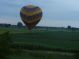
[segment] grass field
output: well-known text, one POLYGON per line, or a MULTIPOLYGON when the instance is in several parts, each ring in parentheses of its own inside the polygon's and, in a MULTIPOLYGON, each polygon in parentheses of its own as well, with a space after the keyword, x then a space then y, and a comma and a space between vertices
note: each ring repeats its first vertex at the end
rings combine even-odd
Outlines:
POLYGON ((26 44, 28 43, 29 44, 33 44, 40 45, 52 48, 59 48, 72 49, 79 49, 79 32, 71 32, 57 31, 38 31, 36 32, 34 31, 30 33, 27 32, 23 33, 15 33, 11 34, 12 38, 12 40, 15 40, 13 41, 20 43, 18 42, 26 44))
POLYGON ((30 59, 74 59, 74 57, 75 59, 74 54, 68 53, 54 52, 50 52, 42 51, 27 51, 29 50, 22 52, 22 54, 18 54, 11 57, 13 59, 27 59, 25 58, 30 59))
MULTIPOLYGON (((2 28, 4 29, 0 29, 0 34, 4 32, 5 31, 9 31, 10 33, 11 40, 18 44, 23 45, 31 45, 40 46, 52 49, 55 48, 65 49, 70 50, 68 49, 73 50, 75 50, 73 49, 78 50, 79 50, 79 32, 75 31, 54 31, 40 30, 32 30, 31 32, 23 28, 21 29, 6 28, 2 28)), ((56 53, 50 54, 52 53, 44 53, 46 52, 42 53, 44 52, 39 53, 38 51, 36 52, 34 52, 34 50, 32 51, 27 52, 26 50, 26 53, 22 53, 21 55, 15 55, 11 58, 14 59, 27 59, 25 58, 30 59, 74 59, 72 56, 74 55, 69 56, 71 55, 61 55, 61 52, 60 54, 56 53)))

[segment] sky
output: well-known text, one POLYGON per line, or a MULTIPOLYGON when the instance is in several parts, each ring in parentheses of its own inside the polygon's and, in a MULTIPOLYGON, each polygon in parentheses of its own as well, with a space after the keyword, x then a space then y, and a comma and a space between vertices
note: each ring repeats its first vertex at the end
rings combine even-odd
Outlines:
POLYGON ((0 23, 6 23, 13 24, 17 24, 17 22, 22 22, 24 24, 21 19, 20 16, 20 11, 23 6, 27 5, 32 4, 36 6, 38 6, 42 9, 43 13, 43 16, 41 20, 37 25, 38 26, 45 26, 60 27, 68 27, 66 26, 71 25, 73 27, 79 27, 79 0, 0 0, 0 23))

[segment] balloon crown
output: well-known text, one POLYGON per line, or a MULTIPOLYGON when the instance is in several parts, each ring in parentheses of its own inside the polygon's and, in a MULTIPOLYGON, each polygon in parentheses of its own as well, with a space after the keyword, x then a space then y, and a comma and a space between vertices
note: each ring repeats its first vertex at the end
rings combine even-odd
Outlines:
POLYGON ((32 5, 28 5, 25 7, 29 8, 33 8, 37 6, 32 5))

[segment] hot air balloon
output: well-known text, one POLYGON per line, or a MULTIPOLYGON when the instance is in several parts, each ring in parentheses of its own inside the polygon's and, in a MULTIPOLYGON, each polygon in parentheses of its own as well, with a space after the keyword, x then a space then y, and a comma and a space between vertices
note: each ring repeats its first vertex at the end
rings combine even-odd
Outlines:
POLYGON ((41 20, 42 16, 42 12, 41 8, 40 8, 37 6, 32 5, 28 5, 26 6, 25 6, 21 9, 20 14, 22 20, 30 31, 31 29, 32 31, 33 27, 35 27, 37 23, 41 20))

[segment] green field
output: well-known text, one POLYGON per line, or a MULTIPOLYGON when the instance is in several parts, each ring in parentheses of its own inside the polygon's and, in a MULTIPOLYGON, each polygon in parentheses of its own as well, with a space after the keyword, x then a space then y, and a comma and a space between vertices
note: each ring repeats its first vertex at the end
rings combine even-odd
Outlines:
POLYGON ((20 43, 29 44, 40 45, 52 48, 59 48, 72 49, 79 49, 79 32, 71 32, 57 31, 34 31, 30 33, 27 32, 23 33, 25 32, 21 33, 15 33, 11 34, 12 38, 13 41, 14 39, 14 41, 19 43, 20 41, 20 43))
POLYGON ((71 50, 79 50, 79 32, 75 31, 56 31, 42 30, 35 30, 29 31, 23 28, 21 29, 5 28, 7 29, 4 28, 2 29, 0 29, 0 33, 4 32, 5 31, 9 31, 10 33, 10 37, 13 42, 17 44, 24 45, 28 46, 27 45, 32 49, 28 52, 26 50, 26 53, 22 53, 21 55, 15 55, 11 57, 14 59, 27 59, 25 58, 30 59, 62 59, 60 58, 65 59, 74 59, 72 56, 74 55, 64 55, 66 54, 62 55, 61 56, 62 51, 60 54, 56 53, 51 53, 53 54, 49 53, 45 53, 45 52, 50 51, 50 52, 54 52, 52 49, 56 49, 71 50), (44 51, 44 49, 47 49, 47 51, 45 50, 44 54, 43 52, 39 53, 38 51, 44 51), (37 52, 32 52, 36 50, 37 52), (52 51, 49 50, 51 49, 52 51), (33 50, 34 48, 35 50, 33 50))

